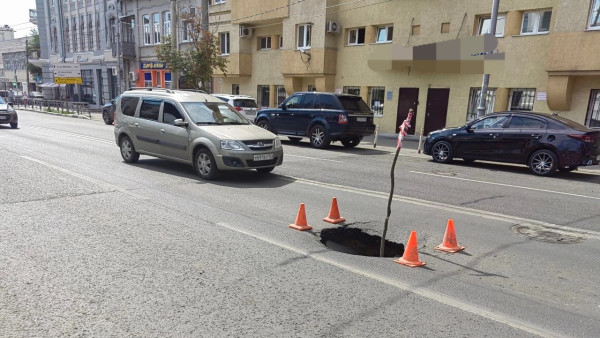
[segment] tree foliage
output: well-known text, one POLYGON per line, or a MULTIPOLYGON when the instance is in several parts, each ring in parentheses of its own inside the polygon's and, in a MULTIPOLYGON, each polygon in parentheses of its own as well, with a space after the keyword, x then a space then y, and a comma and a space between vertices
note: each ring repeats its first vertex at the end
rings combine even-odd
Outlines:
POLYGON ((188 38, 189 42, 182 43, 178 49, 174 48, 175 45, 173 35, 163 37, 162 43, 154 48, 158 60, 165 62, 171 71, 180 73, 182 87, 189 88, 195 88, 206 90, 206 86, 213 76, 213 70, 217 69, 226 74, 227 65, 227 59, 221 57, 219 40, 215 31, 203 28, 201 17, 201 9, 197 7, 195 13, 191 14, 183 9, 179 8, 177 15, 172 19, 177 20, 177 17, 181 17, 185 23, 184 28, 187 27, 188 38))
MULTIPOLYGON (((30 35, 27 40, 27 49, 28 59, 33 59, 31 58, 38 59, 40 56, 40 43, 39 34, 37 29, 32 29, 30 35)), ((34 64, 28 62, 26 67, 28 72, 34 76, 42 77, 42 68, 34 65, 34 64)))

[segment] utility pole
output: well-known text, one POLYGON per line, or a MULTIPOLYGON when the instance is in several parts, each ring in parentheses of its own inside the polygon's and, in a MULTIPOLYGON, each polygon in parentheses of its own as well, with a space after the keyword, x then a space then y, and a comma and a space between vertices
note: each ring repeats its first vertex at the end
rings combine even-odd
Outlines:
MULTIPOLYGON (((480 117, 484 115, 486 110, 486 100, 487 92, 489 81, 490 74, 483 74, 482 86, 477 109, 477 117, 480 117)), ((490 21, 490 30, 489 35, 490 33, 494 38, 496 34, 497 15, 498 17, 499 0, 493 0, 493 5, 491 17, 490 21)))
MULTIPOLYGON (((178 50, 178 34, 177 36, 178 28, 178 23, 179 17, 177 9, 177 0, 170 0, 171 19, 171 23, 172 29, 171 28, 172 40, 172 47, 174 50, 178 50)), ((175 71, 171 69, 171 87, 175 89, 179 89, 179 76, 175 71)))
POLYGON ((29 94, 29 67, 28 69, 29 61, 29 52, 28 43, 28 39, 25 40, 26 48, 26 62, 25 66, 26 76, 27 90, 25 91, 23 92, 29 94))

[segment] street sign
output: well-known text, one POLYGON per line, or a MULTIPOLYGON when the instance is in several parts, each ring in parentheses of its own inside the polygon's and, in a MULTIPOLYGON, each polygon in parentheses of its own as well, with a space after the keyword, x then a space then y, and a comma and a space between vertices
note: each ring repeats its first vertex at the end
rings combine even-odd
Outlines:
POLYGON ((54 65, 54 75, 55 83, 60 84, 82 84, 81 71, 79 63, 60 63, 54 65))
POLYGON ((80 77, 63 77, 59 78, 55 77, 54 79, 56 84, 82 84, 82 78, 80 77))

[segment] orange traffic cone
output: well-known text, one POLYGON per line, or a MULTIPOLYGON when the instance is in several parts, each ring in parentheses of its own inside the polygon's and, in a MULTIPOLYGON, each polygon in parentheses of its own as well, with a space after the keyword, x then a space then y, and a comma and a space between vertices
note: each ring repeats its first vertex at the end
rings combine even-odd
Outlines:
POLYGON ((453 219, 449 219, 447 223, 447 227, 445 233, 442 244, 434 248, 438 250, 452 253, 460 251, 465 247, 457 245, 456 236, 454 228, 454 224, 453 219))
POLYGON ((412 231, 402 257, 393 261, 410 267, 415 267, 425 265, 427 264, 425 262, 419 261, 418 257, 417 244, 417 238, 416 231, 412 231))
POLYGON ((336 197, 333 197, 330 209, 329 214, 327 217, 323 218, 323 221, 335 224, 346 221, 345 220, 345 218, 341 217, 338 208, 337 201, 336 197))
POLYGON ((295 223, 294 224, 290 224, 289 227, 298 230, 303 231, 312 229, 312 226, 308 225, 307 223, 305 211, 305 204, 301 202, 299 209, 296 219, 295 223))

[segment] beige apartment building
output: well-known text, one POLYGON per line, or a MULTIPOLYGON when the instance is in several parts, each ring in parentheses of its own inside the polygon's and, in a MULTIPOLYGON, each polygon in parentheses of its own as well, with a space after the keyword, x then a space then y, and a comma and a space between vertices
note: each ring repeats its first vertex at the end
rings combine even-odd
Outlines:
POLYGON ((214 92, 247 94, 257 97, 260 106, 274 107, 293 92, 311 90, 360 94, 376 113, 381 133, 397 133, 397 128, 412 107, 416 113, 409 134, 417 134, 448 126, 461 125, 476 116, 483 70, 490 73, 489 91, 487 97, 487 112, 505 110, 531 110, 549 113, 554 112, 590 126, 600 127, 600 0, 500 0, 496 34, 497 49, 479 51, 503 56, 502 67, 480 67, 479 72, 456 66, 441 67, 439 61, 445 58, 441 44, 468 40, 489 32, 492 0, 210 0, 210 23, 220 36, 222 56, 228 59, 228 73, 215 75, 214 92), (414 62, 401 61, 403 52, 412 49, 414 62), (417 49, 429 51, 423 55, 417 49))

